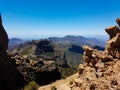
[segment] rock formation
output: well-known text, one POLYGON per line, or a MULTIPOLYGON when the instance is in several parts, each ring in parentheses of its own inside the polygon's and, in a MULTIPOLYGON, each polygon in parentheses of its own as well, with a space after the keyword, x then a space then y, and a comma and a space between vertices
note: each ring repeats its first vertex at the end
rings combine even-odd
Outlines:
POLYGON ((17 67, 24 77, 26 82, 28 83, 29 82, 34 80, 35 81, 40 85, 45 85, 57 80, 61 78, 61 75, 56 66, 55 62, 50 60, 44 61, 46 60, 39 59, 41 60, 34 60, 30 58, 32 57, 30 57, 26 55, 25 55, 22 57, 21 57, 17 55, 14 57, 12 58, 15 59, 17 67))
MULTIPOLYGON (((67 90, 120 90, 120 31, 119 27, 115 26, 104 29, 109 34, 110 38, 107 42, 106 45, 106 47, 104 51, 100 51, 92 48, 88 46, 83 46, 84 52, 83 57, 84 59, 84 63, 79 65, 79 67, 78 74, 79 74, 78 78, 73 81, 72 84, 66 86, 70 88, 67 90)), ((120 18, 117 18, 116 22, 117 22, 120 27, 120 18)), ((61 89, 64 90, 64 89, 65 88, 61 89)))
POLYGON ((1 15, 0 13, 0 52, 2 53, 6 52, 6 51, 8 48, 8 36, 2 24, 2 20, 1 15))
POLYGON ((0 15, 0 90, 16 90, 20 88, 24 85, 24 79, 22 75, 20 73, 16 67, 15 60, 8 56, 6 52, 8 47, 8 37, 6 32, 5 31, 5 30, 2 25, 2 20, 0 15))

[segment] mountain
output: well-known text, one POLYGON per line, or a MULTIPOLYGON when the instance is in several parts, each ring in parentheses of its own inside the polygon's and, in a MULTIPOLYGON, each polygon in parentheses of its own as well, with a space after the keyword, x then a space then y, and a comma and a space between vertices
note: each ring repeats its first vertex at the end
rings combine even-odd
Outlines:
POLYGON ((94 46, 98 46, 105 47, 105 42, 99 39, 95 38, 88 38, 81 36, 71 36, 69 35, 61 38, 57 37, 51 37, 47 40, 51 40, 53 42, 57 43, 61 43, 66 44, 64 43, 69 43, 77 45, 82 45, 80 46, 85 45, 94 46))
MULTIPOLYGON (((60 90, 94 90, 119 90, 120 88, 120 54, 120 22, 120 18, 117 18, 116 21, 118 23, 119 27, 118 26, 114 26, 106 28, 105 31, 109 34, 110 38, 109 39, 106 43, 106 46, 104 51, 97 50, 89 46, 84 45, 83 47, 84 51, 83 57, 84 61, 84 63, 79 65, 78 73, 74 75, 69 78, 69 81, 65 82, 65 81, 61 83, 58 80, 56 83, 46 86, 44 86, 44 90, 51 90, 48 88, 53 88, 60 90), (59 84, 59 85, 57 84, 58 82, 59 84), (53 85, 55 86, 52 86, 53 85)), ((41 88, 40 86, 39 90, 43 90, 42 86, 41 88)), ((66 80, 68 80, 67 78, 66 80)))
POLYGON ((17 46, 26 41, 23 40, 18 38, 11 38, 10 40, 9 38, 8 49, 8 50, 12 50, 13 49, 17 46))
MULTIPOLYGON (((97 39, 93 38, 88 38, 90 39, 80 36, 67 36, 62 38, 56 37, 52 37, 48 39, 42 40, 37 40, 27 41, 23 43, 17 45, 17 46, 10 50, 9 51, 13 56, 17 55, 21 57, 25 57, 23 56, 25 55, 31 59, 34 60, 38 60, 42 59, 43 61, 50 60, 54 61, 56 63, 57 67, 59 70, 61 74, 61 77, 64 78, 76 72, 77 68, 80 63, 83 63, 83 56, 82 58, 83 52, 82 45, 90 45, 95 48, 99 50, 104 50, 104 48, 101 41, 100 43, 97 39)), ((17 39, 12 39, 17 41, 17 40, 21 42, 21 40, 17 39)))
POLYGON ((47 61, 51 60, 55 62, 57 66, 57 67, 62 75, 61 77, 64 78, 76 72, 77 68, 80 63, 82 63, 83 59, 82 61, 83 48, 82 50, 81 46, 77 45, 70 44, 55 43, 48 40, 35 40, 31 41, 28 41, 23 43, 19 45, 14 49, 8 52, 14 57, 17 55, 20 57, 24 57, 25 56, 29 57, 29 59, 34 61, 38 60, 47 61))
POLYGON ((10 39, 9 40, 9 45, 21 44, 19 43, 23 42, 23 40, 18 38, 12 38, 10 39))

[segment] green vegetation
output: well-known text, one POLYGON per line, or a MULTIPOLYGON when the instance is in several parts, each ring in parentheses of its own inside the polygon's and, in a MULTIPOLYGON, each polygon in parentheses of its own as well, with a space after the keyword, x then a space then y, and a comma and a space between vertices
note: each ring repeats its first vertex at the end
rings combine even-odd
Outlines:
MULTIPOLYGON (((48 41, 45 40, 41 41, 36 41, 23 45, 24 46, 20 48, 17 52, 19 55, 24 56, 22 55, 26 55, 30 58, 28 58, 31 62, 31 60, 34 61, 40 60, 40 59, 45 61, 49 60, 53 60, 55 62, 58 69, 61 74, 61 77, 64 78, 65 78, 77 72, 78 65, 83 62, 82 53, 83 55, 83 50, 81 46, 79 45, 74 45, 70 43, 55 43, 48 41)), ((30 72, 30 77, 33 76, 35 76, 31 73, 30 72)))
POLYGON ((51 90, 57 90, 57 89, 54 85, 53 87, 52 85, 51 90))
POLYGON ((73 85, 74 81, 72 80, 70 80, 69 83, 69 85, 73 85))
POLYGON ((30 54, 31 53, 30 49, 31 51, 31 47, 29 46, 27 47, 22 49, 20 55, 21 56, 30 54))
POLYGON ((31 81, 29 84, 24 87, 24 90, 37 90, 39 86, 35 81, 31 81))
POLYGON ((68 67, 64 68, 59 66, 58 68, 60 73, 61 73, 61 78, 66 78, 71 75, 77 72, 77 66, 76 68, 70 67, 68 67))

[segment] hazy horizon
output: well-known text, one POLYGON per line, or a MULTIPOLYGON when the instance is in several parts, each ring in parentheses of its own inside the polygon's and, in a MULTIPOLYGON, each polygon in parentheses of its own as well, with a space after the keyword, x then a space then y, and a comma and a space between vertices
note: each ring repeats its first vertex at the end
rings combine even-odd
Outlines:
POLYGON ((0 11, 2 15, 3 23, 4 26, 8 34, 9 38, 17 37, 20 38, 39 38, 52 37, 54 36, 59 37, 69 35, 73 35, 77 36, 82 35, 106 35, 106 33, 104 29, 109 26, 116 25, 117 25, 115 21, 116 18, 120 17, 120 10, 119 5, 120 1, 118 0, 113 0, 115 1, 109 0, 111 1, 105 0, 96 1, 94 0, 68 0, 33 0, 35 1, 29 0, 19 0, 21 1, 15 0, 10 0, 12 1, 6 0, 0 0, 0 11))
POLYGON ((48 36, 42 35, 44 36, 35 36, 27 37, 23 36, 19 37, 9 37, 9 39, 18 38, 16 39, 26 40, 24 41, 29 40, 35 40, 46 39, 55 37, 56 38, 63 38, 69 36, 73 36, 78 37, 76 36, 81 36, 85 38, 94 38, 105 41, 109 39, 109 35, 91 35, 93 34, 89 35, 90 34, 86 35, 88 34, 84 35, 61 35, 57 36, 53 35, 48 36))

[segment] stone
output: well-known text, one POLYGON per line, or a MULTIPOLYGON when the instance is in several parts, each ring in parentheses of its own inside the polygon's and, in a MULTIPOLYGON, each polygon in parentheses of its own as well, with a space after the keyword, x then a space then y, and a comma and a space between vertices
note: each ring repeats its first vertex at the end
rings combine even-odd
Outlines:
POLYGON ((0 14, 0 51, 1 53, 5 53, 7 51, 8 47, 8 36, 2 24, 2 19, 0 14))
POLYGON ((17 90, 23 87, 25 83, 24 78, 19 71, 16 66, 15 61, 15 60, 8 55, 6 51, 7 51, 8 47, 8 36, 2 24, 2 19, 0 14, 0 90, 17 90))
POLYGON ((115 58, 120 58, 120 42, 119 44, 120 40, 120 33, 118 33, 115 37, 109 40, 106 45, 106 49, 109 55, 113 56, 115 58))
POLYGON ((116 21, 120 28, 120 18, 117 18, 116 21))
POLYGON ((109 34, 110 38, 111 39, 116 36, 117 33, 120 33, 120 31, 118 27, 116 26, 111 26, 113 27, 109 27, 104 30, 109 34))

